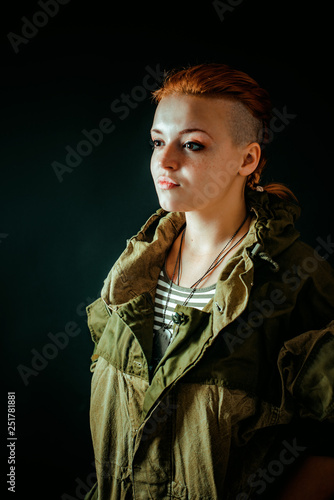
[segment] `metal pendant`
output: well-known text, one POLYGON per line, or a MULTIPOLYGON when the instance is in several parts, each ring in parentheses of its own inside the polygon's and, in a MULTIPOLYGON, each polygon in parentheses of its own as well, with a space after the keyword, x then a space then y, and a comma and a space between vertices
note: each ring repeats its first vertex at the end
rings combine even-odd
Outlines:
POLYGON ((163 326, 160 329, 155 332, 154 347, 154 356, 161 358, 164 354, 170 342, 171 338, 172 332, 163 326))

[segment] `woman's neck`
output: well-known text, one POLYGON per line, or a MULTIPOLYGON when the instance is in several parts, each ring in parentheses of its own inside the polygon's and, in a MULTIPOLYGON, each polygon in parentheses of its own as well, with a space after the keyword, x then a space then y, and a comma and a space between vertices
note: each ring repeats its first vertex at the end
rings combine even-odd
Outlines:
MULTIPOLYGON (((192 254, 195 256, 203 256, 218 253, 222 247, 226 244, 235 233, 243 222, 247 214, 247 209, 243 192, 241 197, 237 199, 234 196, 233 200, 223 199, 216 207, 211 206, 210 209, 187 212, 185 213, 186 221, 186 230, 183 244, 188 254, 192 254)), ((249 218, 235 235, 235 239, 245 233, 249 228, 249 218)))

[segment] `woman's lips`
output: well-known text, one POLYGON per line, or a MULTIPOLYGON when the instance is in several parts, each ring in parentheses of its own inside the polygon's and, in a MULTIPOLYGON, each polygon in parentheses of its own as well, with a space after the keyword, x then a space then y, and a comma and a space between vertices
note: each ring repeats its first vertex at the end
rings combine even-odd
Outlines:
POLYGON ((178 184, 174 181, 166 177, 160 177, 158 180, 158 184, 161 189, 167 190, 179 187, 179 184, 178 184))

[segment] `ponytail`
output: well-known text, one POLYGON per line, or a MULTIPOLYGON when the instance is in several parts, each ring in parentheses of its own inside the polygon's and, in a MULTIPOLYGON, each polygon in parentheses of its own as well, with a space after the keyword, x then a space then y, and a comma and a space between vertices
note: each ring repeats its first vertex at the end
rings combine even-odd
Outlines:
POLYGON ((263 186, 261 185, 247 186, 251 189, 255 191, 266 192, 277 196, 282 199, 287 201, 292 202, 299 204, 299 202, 297 198, 294 194, 288 187, 281 183, 270 183, 268 184, 263 186))
POLYGON ((297 198, 294 194, 288 187, 281 183, 277 183, 273 182, 275 183, 270 183, 264 186, 263 185, 263 190, 267 192, 268 193, 273 194, 284 200, 291 201, 298 203, 299 203, 298 199, 297 198))

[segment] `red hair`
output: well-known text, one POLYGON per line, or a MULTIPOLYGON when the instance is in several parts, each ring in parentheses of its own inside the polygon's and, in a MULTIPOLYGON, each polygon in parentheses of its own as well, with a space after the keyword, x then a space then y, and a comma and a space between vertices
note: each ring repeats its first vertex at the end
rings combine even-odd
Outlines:
MULTIPOLYGON (((247 177, 247 187, 255 189, 259 183, 261 175, 267 160, 264 150, 264 146, 268 142, 271 116, 271 103, 268 92, 259 86, 257 82, 245 73, 223 64, 209 63, 194 66, 176 71, 171 71, 166 77, 161 87, 152 93, 154 101, 158 103, 165 97, 175 94, 195 95, 193 96, 223 98, 239 102, 244 105, 258 124, 256 136, 262 151, 258 166, 253 173, 247 177)), ((280 183, 271 183, 262 187, 267 191, 285 199, 298 201, 290 189, 280 183)))

